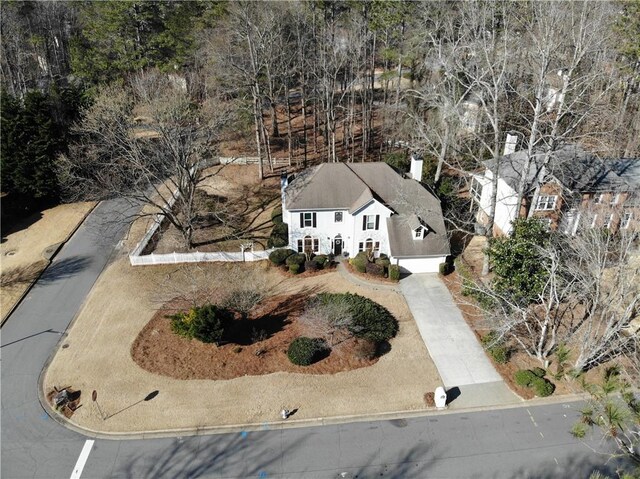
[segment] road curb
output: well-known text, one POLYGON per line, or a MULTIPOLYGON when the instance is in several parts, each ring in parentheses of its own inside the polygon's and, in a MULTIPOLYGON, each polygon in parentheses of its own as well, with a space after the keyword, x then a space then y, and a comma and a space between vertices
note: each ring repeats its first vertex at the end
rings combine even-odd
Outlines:
POLYGON ((386 412, 360 415, 350 415, 301 419, 288 419, 284 421, 271 421, 260 423, 253 423, 218 426, 205 426, 197 428, 185 428, 167 429, 152 431, 108 432, 98 431, 80 426, 65 418, 52 409, 44 397, 44 390, 40 386, 38 393, 45 400, 40 401, 48 415, 61 425, 81 435, 97 439, 112 440, 134 440, 209 435, 266 431, 276 431, 309 427, 338 425, 358 422, 377 421, 385 421, 467 413, 495 410, 502 410, 532 407, 554 404, 571 403, 585 400, 587 394, 575 394, 550 398, 537 398, 519 403, 462 408, 411 410, 386 412))
POLYGON ((16 302, 10 309, 4 318, 0 319, 0 328, 2 327, 37 282, 48 268, 57 254, 75 233, 85 221, 89 215, 93 212, 100 202, 97 202, 92 206, 62 242, 52 245, 43 252, 42 256, 48 263, 25 290, 16 302))

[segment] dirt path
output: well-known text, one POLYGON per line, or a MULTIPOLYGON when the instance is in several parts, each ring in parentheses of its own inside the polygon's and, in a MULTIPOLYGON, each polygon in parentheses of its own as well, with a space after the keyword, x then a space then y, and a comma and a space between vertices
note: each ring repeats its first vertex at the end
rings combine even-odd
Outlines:
POLYGON ((131 347, 139 333, 153 316, 157 308, 178 290, 188 290, 204 268, 214 287, 224 287, 229 265, 220 264, 190 265, 195 274, 175 275, 178 266, 131 267, 124 253, 100 277, 68 335, 64 348, 60 349, 49 367, 44 380, 45 392, 55 386, 70 386, 83 392, 83 406, 74 414, 72 421, 81 427, 106 432, 156 431, 277 421, 282 407, 299 408, 295 419, 306 419, 369 414, 393 411, 424 409, 423 394, 439 385, 440 379, 423 343, 403 297, 395 291, 375 291, 352 284, 335 272, 309 277, 289 277, 264 262, 244 265, 258 271, 273 288, 273 294, 307 293, 321 291, 343 292, 348 291, 370 297, 390 310, 400 322, 399 335, 391 341, 391 350, 371 366, 335 374, 316 375, 279 372, 261 376, 247 376, 229 380, 183 380, 169 378, 143 370, 131 358, 131 347), (155 290, 170 277, 186 278, 172 283, 175 290, 159 294, 155 290), (90 397, 92 389, 98 391, 98 402, 108 419, 104 421, 90 397), (138 402, 154 391, 160 392, 152 401, 138 402))
POLYGON ((0 274, 2 278, 2 284, 0 288, 0 314, 2 322, 49 263, 49 259, 55 252, 59 244, 65 242, 95 205, 95 203, 84 202, 61 205, 36 213, 23 221, 6 234, 3 233, 0 249, 0 274))

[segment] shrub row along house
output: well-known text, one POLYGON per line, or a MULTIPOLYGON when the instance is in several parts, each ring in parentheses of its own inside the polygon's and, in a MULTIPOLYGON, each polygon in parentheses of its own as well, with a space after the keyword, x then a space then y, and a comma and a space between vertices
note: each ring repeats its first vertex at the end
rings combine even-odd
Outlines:
POLYGON ((411 177, 403 177, 385 163, 326 163, 306 170, 294 177, 282 176, 282 199, 283 219, 289 228, 289 247, 300 252, 308 252, 349 256, 354 256, 361 251, 369 251, 375 258, 383 253, 389 256, 392 263, 409 272, 437 272, 439 264, 444 262, 450 251, 439 199, 420 183, 422 166, 422 160, 412 158, 411 177))
POLYGON ((533 191, 524 197, 522 205, 517 205, 518 187, 526 166, 527 150, 518 151, 501 157, 498 169, 494 160, 485 161, 485 171, 472 177, 471 195, 478 206, 477 222, 486 226, 491 202, 493 175, 498 174, 498 181, 494 228, 495 235, 510 235, 513 220, 524 215, 531 209, 532 215, 548 223, 550 229, 560 231, 566 234, 575 234, 578 229, 588 227, 606 228, 615 231, 622 229, 638 229, 640 217, 640 159, 615 159, 603 160, 574 145, 565 145, 554 152, 546 168, 542 164, 543 154, 533 157, 525 180, 527 185, 536 184, 535 178, 541 178, 539 191, 534 205, 533 191))

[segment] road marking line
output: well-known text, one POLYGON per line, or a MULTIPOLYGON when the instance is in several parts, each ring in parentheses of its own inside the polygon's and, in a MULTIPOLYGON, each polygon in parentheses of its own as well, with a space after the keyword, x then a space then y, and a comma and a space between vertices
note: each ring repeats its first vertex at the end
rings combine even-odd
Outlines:
POLYGON ((82 450, 71 475, 70 479, 80 479, 82 472, 90 453, 94 443, 94 440, 86 440, 82 450))

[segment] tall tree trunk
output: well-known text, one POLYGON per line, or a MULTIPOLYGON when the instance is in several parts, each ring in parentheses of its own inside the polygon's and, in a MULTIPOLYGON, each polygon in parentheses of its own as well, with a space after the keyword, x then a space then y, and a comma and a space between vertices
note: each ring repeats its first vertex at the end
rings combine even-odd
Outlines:
POLYGON ((261 130, 260 119, 261 113, 259 109, 259 98, 255 91, 256 85, 252 89, 254 94, 253 109, 254 119, 255 135, 257 152, 258 160, 258 171, 259 179, 263 180, 264 176, 262 155, 261 140, 261 130))
POLYGON ((286 111, 287 109, 287 129, 288 151, 288 163, 290 167, 292 164, 292 123, 291 118, 292 114, 291 109, 291 104, 289 96, 290 93, 289 90, 288 82, 285 81, 286 111))

